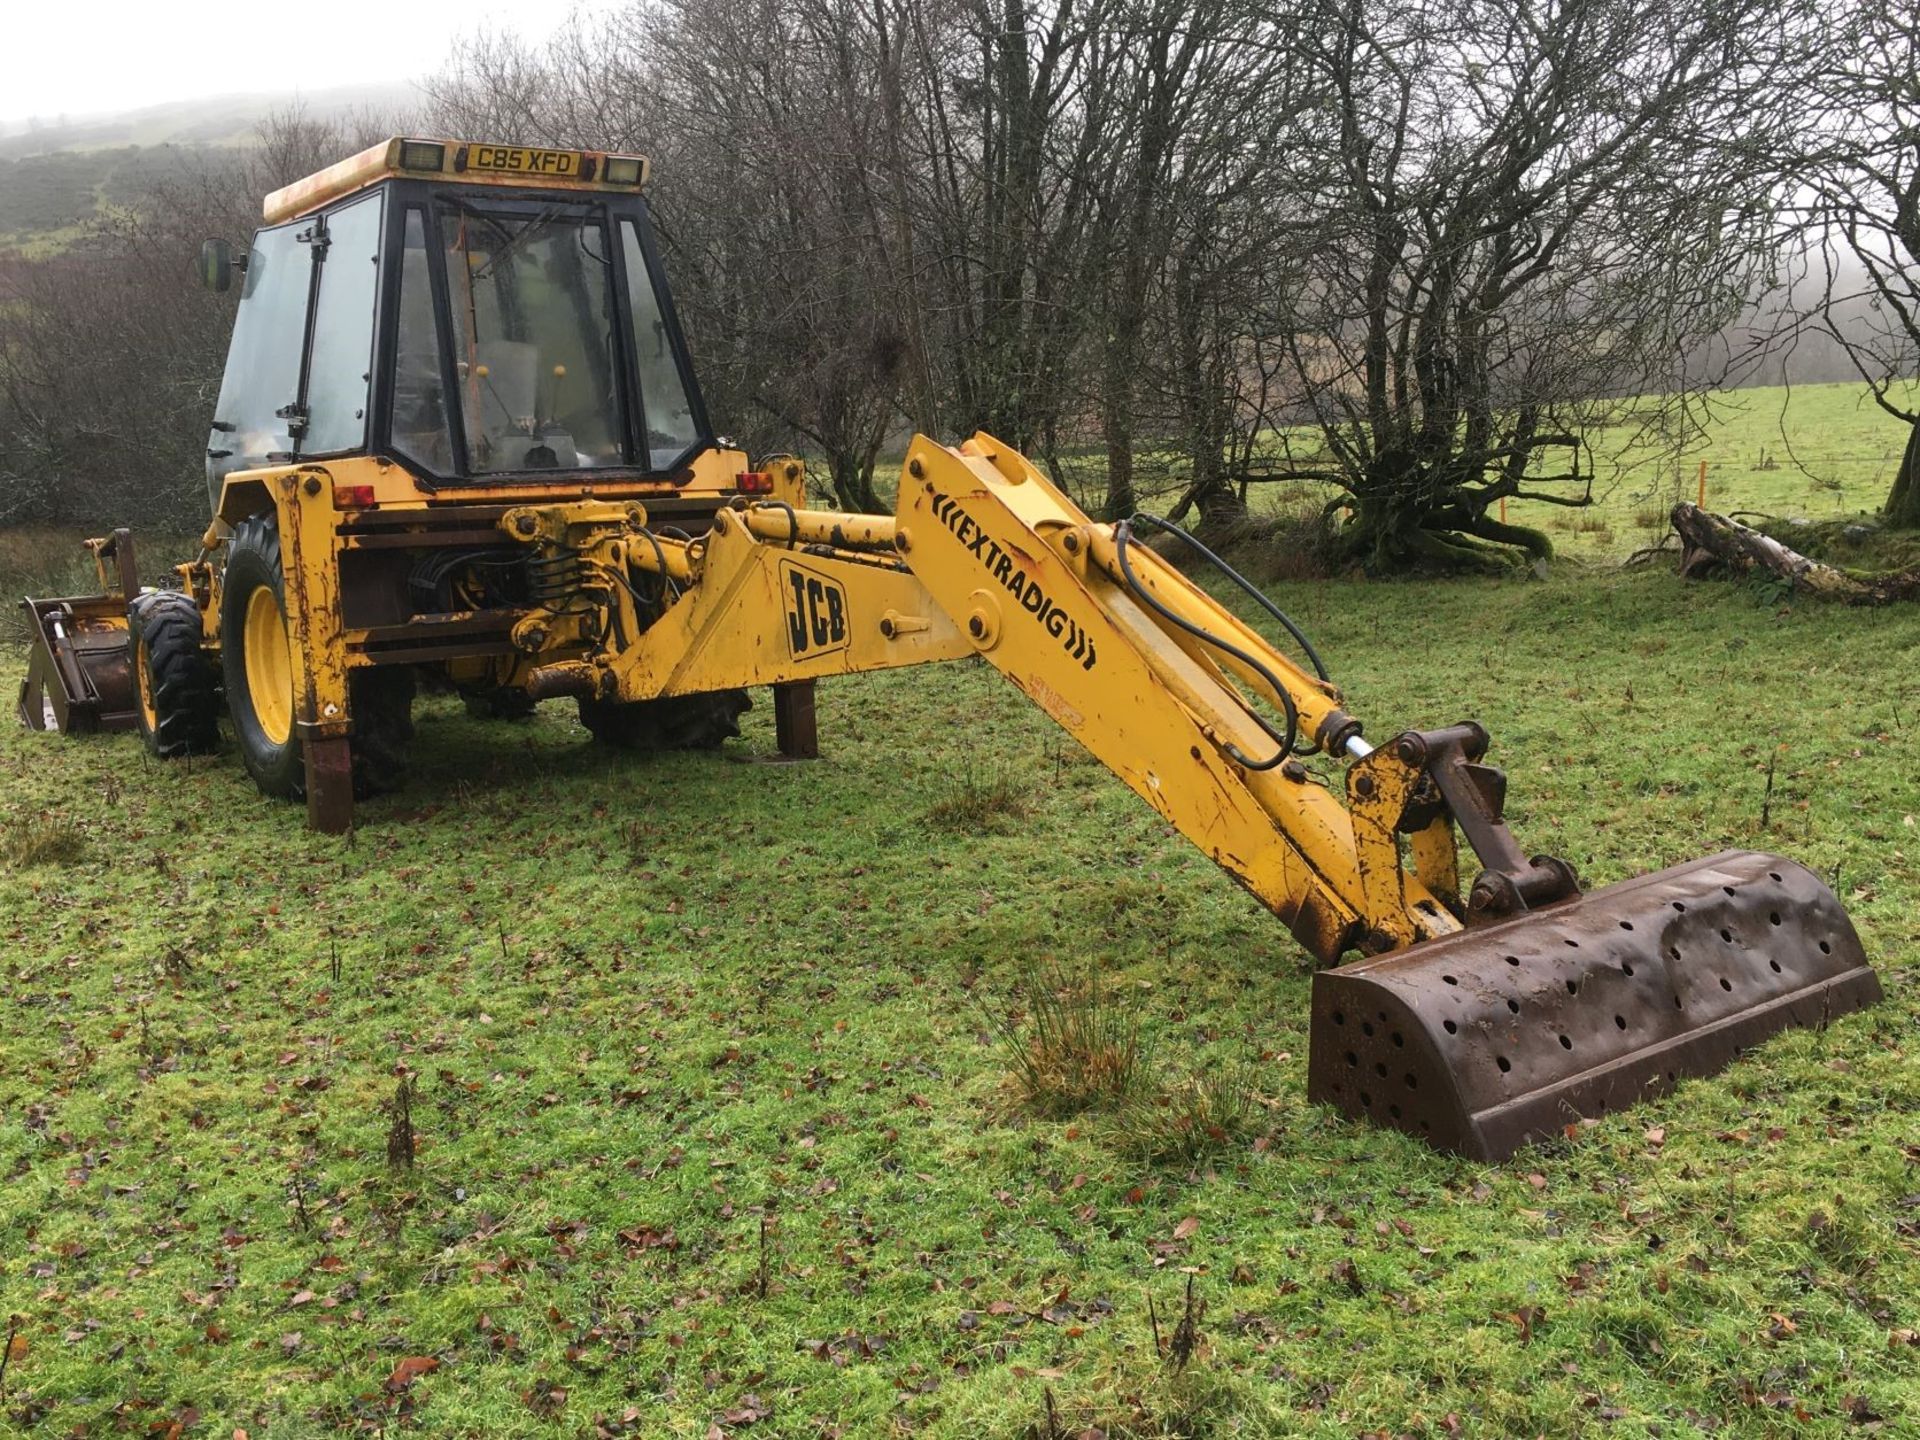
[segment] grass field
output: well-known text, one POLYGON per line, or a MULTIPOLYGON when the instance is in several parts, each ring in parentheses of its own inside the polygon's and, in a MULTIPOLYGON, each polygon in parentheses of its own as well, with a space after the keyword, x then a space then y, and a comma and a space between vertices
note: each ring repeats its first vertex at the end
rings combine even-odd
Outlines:
POLYGON ((1906 428, 1877 407, 1859 385, 1831 384, 1785 388, 1755 388, 1715 396, 1706 434, 1680 457, 1651 453, 1622 431, 1604 432, 1595 440, 1597 504, 1588 512, 1570 512, 1528 501, 1511 506, 1513 519, 1546 527, 1559 547, 1576 556, 1609 558, 1655 543, 1668 529, 1667 515, 1675 501, 1698 499, 1700 462, 1705 461, 1707 508, 1819 521, 1877 510, 1884 502, 1907 439, 1906 428))
POLYGON ((1307 966, 1284 930, 979 664, 855 679, 822 687, 823 762, 777 766, 764 707, 724 757, 608 758, 560 709, 525 725, 480 725, 446 700, 424 703, 411 789, 365 807, 351 841, 308 834, 296 809, 258 799, 233 757, 162 767, 128 737, 67 741, 0 724, 0 1313, 16 1316, 0 1406, 22 1432, 63 1435, 833 1436, 1772 1435, 1911 1434, 1920 1408, 1920 998, 1920 621, 1913 613, 1760 606, 1744 588, 1569 566, 1545 582, 1283 586, 1374 735, 1472 714, 1492 728, 1521 843, 1567 856, 1596 885, 1732 844, 1782 849, 1835 879, 1890 990, 1885 1007, 1770 1044, 1726 1073, 1497 1167, 1451 1159, 1304 1104, 1307 966), (1032 1116, 1014 1102, 998 1029, 1046 963, 1100 967, 1113 1001, 1150 1033, 1149 1079, 1244 1072, 1258 1097, 1249 1118, 1198 1160, 1143 1160, 1121 1115, 1032 1116), (1192 1284, 1198 1335, 1182 1370, 1158 1354, 1192 1284), (412 1081, 413 1167, 390 1165, 398 1080, 412 1081))
MULTIPOLYGON (((1668 515, 1675 501, 1699 498, 1699 463, 1707 462, 1707 508, 1822 521, 1876 511, 1884 502, 1907 438, 1906 428, 1875 406, 1859 384, 1827 384, 1793 387, 1757 387, 1713 396, 1702 435, 1688 441, 1681 454, 1669 446, 1650 444, 1634 425, 1596 431, 1583 465, 1593 471, 1593 505, 1579 510, 1530 501, 1514 501, 1507 509, 1511 521, 1544 528, 1559 554, 1573 560, 1610 562, 1658 542, 1669 530, 1668 515)), ((1255 487, 1251 499, 1256 512, 1315 513, 1332 492, 1321 485, 1270 483, 1255 487)), ((1559 493, 1578 494, 1576 486, 1541 486, 1559 493)), ((1547 458, 1558 466, 1566 457, 1557 451, 1547 458)))

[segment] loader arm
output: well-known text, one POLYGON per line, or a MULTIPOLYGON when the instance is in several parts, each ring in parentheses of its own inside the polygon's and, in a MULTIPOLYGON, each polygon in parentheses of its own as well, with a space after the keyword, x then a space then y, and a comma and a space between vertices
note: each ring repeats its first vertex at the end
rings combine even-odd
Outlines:
POLYGON ((1322 964, 1355 947, 1378 951, 1457 932, 1451 833, 1415 874, 1401 866, 1390 826, 1377 832, 1396 855, 1376 876, 1362 866, 1358 835, 1374 822, 1331 791, 1288 750, 1284 717, 1291 711, 1298 751, 1362 749, 1359 724, 1344 713, 1336 687, 1306 671, 1119 525, 1096 524, 1016 451, 982 435, 953 450, 919 439, 909 453, 896 511, 897 546, 941 609, 958 622, 972 646, 1200 849, 1274 911, 1322 964))
MULTIPOLYGON (((584 549, 653 576, 672 599, 648 625, 628 587, 610 586, 614 632, 636 637, 594 658, 559 662, 534 679, 542 694, 583 687, 602 697, 639 699, 792 681, 981 654, 1199 848, 1270 908, 1324 965, 1355 949, 1375 954, 1459 932, 1475 906, 1488 918, 1574 894, 1578 884, 1567 866, 1522 860, 1493 802, 1472 787, 1486 739, 1476 726, 1405 737, 1372 751, 1331 682, 1310 673, 1135 537, 1129 524, 1096 524, 1018 453, 982 434, 954 449, 917 437, 908 454, 893 520, 756 503, 721 513, 704 538, 637 537, 629 506, 578 506, 510 512, 502 524, 523 539, 584 549), (1460 811, 1492 880, 1461 901, 1452 818, 1460 811), (1336 795, 1297 757, 1320 752, 1355 758, 1346 795, 1336 795)), ((560 618, 529 617, 520 631, 544 642, 560 618)))
POLYGON ((554 606, 522 615, 512 634, 521 650, 552 656, 531 675, 532 692, 634 702, 983 655, 1197 846, 1280 916, 1323 964, 1356 947, 1376 953, 1462 929, 1451 827, 1437 819, 1414 837, 1414 871, 1402 867, 1397 827, 1422 778, 1419 767, 1379 754, 1357 802, 1333 795, 1294 755, 1320 749, 1366 751, 1332 684, 1305 671, 1120 526, 1096 524, 1016 452, 982 435, 954 450, 917 438, 907 459, 894 518, 807 511, 777 500, 721 511, 700 538, 653 532, 640 505, 588 502, 508 510, 499 525, 576 579, 554 606))

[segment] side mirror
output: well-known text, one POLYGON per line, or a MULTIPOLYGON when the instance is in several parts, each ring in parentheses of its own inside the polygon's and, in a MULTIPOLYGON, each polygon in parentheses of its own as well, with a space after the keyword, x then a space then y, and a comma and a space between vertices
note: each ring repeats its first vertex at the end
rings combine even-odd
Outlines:
POLYGON ((199 256, 199 272, 202 284, 211 291, 223 293, 230 288, 235 265, 231 244, 224 239, 215 238, 204 241, 199 256))

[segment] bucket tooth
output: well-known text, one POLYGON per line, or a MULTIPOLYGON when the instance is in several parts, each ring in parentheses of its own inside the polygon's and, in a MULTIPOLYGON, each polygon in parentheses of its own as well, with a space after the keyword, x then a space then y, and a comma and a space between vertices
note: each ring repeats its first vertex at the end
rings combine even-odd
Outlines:
POLYGON ((1318 973, 1313 982, 1308 1097, 1479 1160, 1496 1161, 1583 1118, 1605 1115, 1672 1088, 1681 1077, 1715 1074, 1743 1050, 1786 1028, 1815 1026, 1879 1001, 1882 991, 1849 918, 1830 888, 1802 864, 1762 852, 1731 851, 1628 881, 1486 927, 1318 973))

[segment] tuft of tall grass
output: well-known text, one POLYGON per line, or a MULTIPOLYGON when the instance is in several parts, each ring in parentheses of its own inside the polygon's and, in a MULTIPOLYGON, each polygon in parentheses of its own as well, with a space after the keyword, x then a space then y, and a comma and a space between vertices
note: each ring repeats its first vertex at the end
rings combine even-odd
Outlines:
POLYGON ((927 811, 928 820, 941 828, 960 833, 996 833, 1009 828, 1012 822, 1026 815, 1030 807, 1026 789, 1006 770, 998 770, 982 775, 967 766, 934 801, 927 811))
POLYGON ((0 842, 0 856, 10 868, 21 869, 43 866, 63 867, 79 863, 86 857, 88 846, 85 831, 77 824, 61 816, 51 815, 19 821, 0 842))
POLYGON ((1149 1163, 1192 1164, 1253 1138, 1260 1107, 1253 1066, 1237 1062, 1205 1068, 1145 1093, 1134 1093, 1115 1115, 1112 1127, 1116 1148, 1149 1163))
POLYGON ((1663 532, 1671 526, 1671 507, 1664 503, 1656 502, 1639 506, 1633 513, 1633 523, 1637 528, 1650 532, 1663 532))
POLYGON ((988 1021, 1006 1055, 1010 1077, 1021 1106, 1049 1119, 1071 1115, 1099 1106, 1121 1104, 1134 1095, 1143 1080, 1145 1047, 1138 1014, 1116 1000, 1094 971, 1072 977, 1051 966, 1024 986, 1023 1017, 989 1014, 988 1021))

